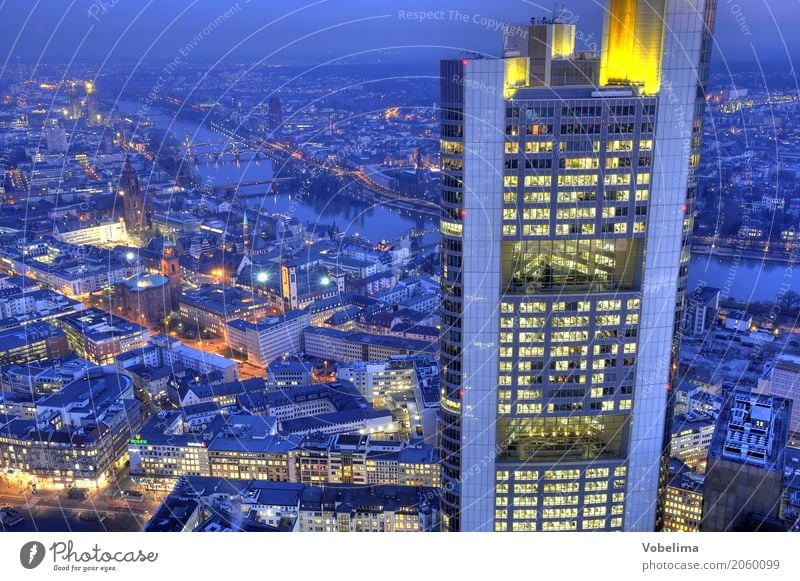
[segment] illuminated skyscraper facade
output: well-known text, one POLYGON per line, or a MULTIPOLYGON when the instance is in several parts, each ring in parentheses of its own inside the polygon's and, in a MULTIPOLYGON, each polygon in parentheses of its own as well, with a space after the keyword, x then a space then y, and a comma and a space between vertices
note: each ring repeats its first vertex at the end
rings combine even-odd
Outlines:
POLYGON ((85 81, 87 117, 87 126, 99 126, 102 122, 102 116, 99 110, 98 96, 97 97, 95 84, 91 81, 85 81))
POLYGON ((443 61, 441 77, 442 233, 442 405, 443 511, 445 529, 466 531, 649 530, 655 529, 674 341, 675 317, 687 217, 693 128, 706 15, 704 3, 687 0, 649 1, 610 2, 603 59, 574 52, 574 25, 547 20, 505 29, 504 58, 443 61))

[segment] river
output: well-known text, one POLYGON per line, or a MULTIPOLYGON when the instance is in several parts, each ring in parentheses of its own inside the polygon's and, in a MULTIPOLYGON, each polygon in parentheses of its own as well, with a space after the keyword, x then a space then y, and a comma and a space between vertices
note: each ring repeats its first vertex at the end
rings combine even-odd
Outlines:
MULTIPOLYGON (((393 209, 337 197, 326 200, 306 198, 302 200, 290 194, 266 194, 268 185, 249 186, 242 190, 261 189, 266 195, 246 198, 248 207, 259 208, 265 212, 292 216, 303 222, 331 225, 335 223, 339 230, 348 234, 363 236, 373 242, 398 237, 413 228, 429 229, 435 224, 431 218, 414 218, 393 209)), ((746 301, 774 301, 786 284, 800 293, 800 268, 795 276, 787 264, 741 258, 737 263, 733 258, 698 255, 692 258, 689 273, 689 291, 700 284, 722 288, 722 298, 734 298, 746 301)), ((205 184, 219 185, 268 179, 272 176, 272 166, 269 159, 256 160, 252 154, 244 154, 238 166, 228 154, 217 164, 206 157, 196 168, 199 179, 205 184)), ((152 108, 148 116, 156 126, 173 131, 181 141, 188 135, 195 144, 224 141, 223 137, 197 121, 185 118, 175 119, 168 111, 152 108)), ((121 101, 117 106, 122 113, 133 114, 141 109, 141 105, 133 101, 121 101)), ((436 235, 429 235, 424 242, 428 246, 436 235)), ((196 151, 204 151, 201 145, 196 151)))
POLYGON ((719 257, 707 255, 695 255, 690 262, 688 291, 700 285, 722 288, 721 298, 733 298, 747 302, 775 302, 777 297, 790 288, 800 293, 800 268, 794 268, 788 263, 762 261, 751 258, 736 260, 730 257, 719 257))
MULTIPOLYGON (((344 234, 362 236, 373 242, 399 237, 413 228, 420 230, 429 230, 435 226, 434 218, 411 216, 407 213, 377 204, 373 205, 342 197, 327 199, 298 198, 291 193, 276 195, 268 193, 269 185, 244 186, 241 193, 252 194, 262 190, 264 194, 244 198, 247 207, 265 212, 291 216, 302 222, 329 226, 334 224, 344 234)), ((216 162, 203 155, 195 170, 199 180, 205 185, 221 185, 264 180, 272 177, 272 163, 266 158, 257 159, 251 154, 241 154, 241 164, 237 164, 229 153, 216 162)), ((225 138, 207 127, 199 121, 183 117, 175 119, 168 111, 152 107, 146 116, 158 127, 172 131, 181 142, 188 135, 194 144, 225 142, 225 138)), ((136 114, 142 110, 142 105, 135 101, 119 101, 116 106, 120 112, 126 114, 136 114)), ((431 244, 430 235, 425 237, 425 245, 431 244)), ((199 146, 195 149, 199 154, 205 147, 199 146)))

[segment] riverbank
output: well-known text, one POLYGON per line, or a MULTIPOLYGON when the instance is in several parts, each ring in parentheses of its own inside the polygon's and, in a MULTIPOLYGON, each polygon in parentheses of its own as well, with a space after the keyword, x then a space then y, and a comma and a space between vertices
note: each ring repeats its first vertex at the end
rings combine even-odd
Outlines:
MULTIPOLYGON (((315 196, 302 196, 288 192, 278 195, 266 191, 266 186, 244 186, 242 201, 246 200, 248 209, 295 218, 304 223, 336 226, 338 230, 348 235, 363 237, 371 241, 390 240, 403 236, 411 230, 428 230, 438 226, 438 212, 420 212, 410 201, 355 200, 341 193, 327 198, 315 196)), ((251 181, 265 182, 274 177, 271 159, 261 159, 258 163, 254 160, 245 160, 238 164, 232 162, 218 163, 202 163, 194 168, 200 182, 209 186, 247 183, 251 181)), ((155 126, 170 130, 180 139, 189 138, 192 142, 201 143, 219 141, 220 134, 192 115, 175 117, 171 112, 154 106, 148 112, 148 116, 155 126)), ((135 113, 140 104, 130 101, 122 101, 117 104, 121 113, 135 113)))
POLYGON ((708 256, 722 258, 736 258, 781 264, 795 264, 800 258, 800 253, 793 256, 787 253, 774 251, 767 252, 750 250, 738 249, 734 247, 721 247, 717 246, 713 247, 705 245, 692 244, 692 256, 708 256))

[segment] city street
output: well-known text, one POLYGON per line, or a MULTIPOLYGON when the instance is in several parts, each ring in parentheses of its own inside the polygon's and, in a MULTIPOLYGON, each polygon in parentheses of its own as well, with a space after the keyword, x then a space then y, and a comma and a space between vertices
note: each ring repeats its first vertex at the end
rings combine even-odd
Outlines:
MULTIPOLYGON (((25 520, 13 527, 7 528, 0 522, 0 531, 105 531, 139 531, 160 504, 160 495, 151 492, 147 493, 140 499, 113 498, 118 489, 107 488, 90 492, 86 499, 77 499, 69 498, 65 489, 54 490, 50 489, 38 490, 36 494, 32 494, 30 487, 20 487, 18 478, 4 476, 0 478, 0 508, 9 507, 19 512, 25 520)), ((122 484, 126 483, 127 479, 123 479, 122 484)))

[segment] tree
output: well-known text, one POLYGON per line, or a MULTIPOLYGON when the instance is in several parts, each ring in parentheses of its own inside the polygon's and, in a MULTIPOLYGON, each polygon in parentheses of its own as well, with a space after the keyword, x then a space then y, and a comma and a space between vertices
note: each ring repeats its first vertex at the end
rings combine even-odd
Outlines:
POLYGON ((782 308, 787 311, 792 311, 800 305, 800 295, 795 290, 790 289, 783 294, 779 299, 779 303, 782 308))

